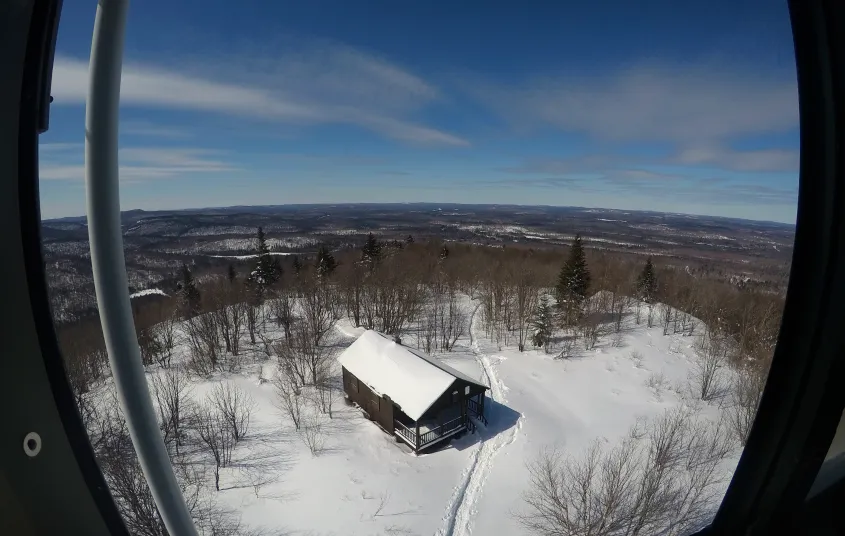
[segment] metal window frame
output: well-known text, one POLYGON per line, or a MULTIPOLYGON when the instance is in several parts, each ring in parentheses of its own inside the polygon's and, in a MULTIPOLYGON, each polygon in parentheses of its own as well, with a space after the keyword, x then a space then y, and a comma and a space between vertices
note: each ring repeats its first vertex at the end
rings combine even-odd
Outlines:
MULTIPOLYGON (((845 406, 845 174, 845 4, 836 0, 793 0, 788 3, 793 27, 798 77, 801 137, 801 164, 796 241, 785 310, 772 368, 753 429, 732 481, 714 521, 700 534, 764 534, 791 528, 797 533, 809 530, 806 520, 840 505, 823 492, 806 502, 845 406)), ((0 249, 5 255, 0 274, 0 338, 5 343, 0 364, 0 406, 5 414, 0 443, 0 534, 128 534, 102 477, 73 402, 51 320, 41 250, 38 187, 37 134, 46 130, 52 57, 61 2, 57 0, 19 0, 0 4, 0 171, 0 249), (36 457, 27 457, 21 443, 28 432, 40 433, 42 448, 36 457)))

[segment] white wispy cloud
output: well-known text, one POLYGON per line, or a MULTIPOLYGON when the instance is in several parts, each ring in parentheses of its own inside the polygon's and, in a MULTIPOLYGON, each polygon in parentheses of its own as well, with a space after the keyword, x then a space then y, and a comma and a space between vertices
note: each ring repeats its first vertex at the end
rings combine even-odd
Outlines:
POLYGON ((776 149, 746 150, 736 150, 717 145, 700 145, 681 148, 670 160, 671 162, 684 165, 692 165, 716 167, 730 170, 755 172, 768 171, 797 171, 799 166, 799 154, 798 150, 776 149))
POLYGON ((713 168, 727 171, 746 172, 797 172, 800 158, 799 150, 772 149, 739 150, 717 144, 697 144, 682 147, 664 156, 651 156, 623 154, 612 152, 585 154, 564 158, 526 158, 518 165, 501 168, 500 171, 522 174, 549 174, 582 173, 616 171, 633 166, 675 166, 713 168))
MULTIPOLYGON (((119 172, 121 181, 142 181, 216 174, 235 171, 237 167, 220 158, 220 152, 202 148, 180 148, 132 147, 119 149, 119 172)), ((80 181, 84 179, 84 154, 82 144, 63 144, 69 146, 59 153, 51 151, 42 152, 39 173, 40 180, 63 180, 80 181)))
POLYGON ((556 76, 538 77, 523 83, 508 85, 485 82, 469 84, 469 91, 514 126, 525 129, 551 126, 562 130, 586 134, 597 140, 677 143, 682 145, 717 142, 742 136, 786 131, 797 126, 798 116, 797 86, 794 78, 762 76, 754 69, 727 68, 709 64, 674 66, 642 63, 614 73, 591 76, 556 76))
MULTIPOLYGON (((193 64, 175 67, 128 62, 124 64, 121 86, 121 104, 127 106, 185 110, 296 124, 353 124, 376 132, 388 138, 419 144, 466 146, 470 143, 460 136, 411 120, 409 115, 439 97, 438 90, 420 78, 386 61, 352 48, 341 46, 323 46, 273 59, 231 59, 227 64, 217 60, 193 60, 193 64)), ((88 73, 87 61, 59 55, 55 60, 52 88, 55 105, 83 104, 87 95, 88 73)))
POLYGON ((147 121, 136 121, 131 120, 127 121, 121 121, 120 130, 120 135, 142 136, 160 139, 184 139, 193 137, 192 133, 183 128, 166 125, 157 124, 147 121))

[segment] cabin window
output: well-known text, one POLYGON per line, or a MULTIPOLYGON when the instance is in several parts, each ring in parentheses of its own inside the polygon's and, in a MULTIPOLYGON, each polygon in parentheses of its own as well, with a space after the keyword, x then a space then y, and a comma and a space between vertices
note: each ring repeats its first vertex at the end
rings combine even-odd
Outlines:
POLYGON ((466 386, 465 387, 465 395, 467 395, 467 397, 470 393, 470 386, 468 385, 466 386))

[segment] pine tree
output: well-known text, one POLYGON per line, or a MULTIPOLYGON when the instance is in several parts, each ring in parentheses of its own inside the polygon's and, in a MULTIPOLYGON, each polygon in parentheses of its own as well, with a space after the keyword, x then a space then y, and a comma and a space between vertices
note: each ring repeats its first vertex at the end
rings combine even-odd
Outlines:
POLYGON ((362 261, 369 266, 370 271, 380 262, 382 254, 382 246, 372 233, 369 233, 365 243, 362 249, 362 261))
POLYGON ((269 248, 266 243, 266 239, 262 227, 258 227, 256 242, 256 247, 257 259, 256 266, 250 276, 255 286, 261 292, 275 283, 282 277, 282 269, 281 265, 275 257, 270 254, 269 248))
POLYGON ((547 347, 549 341, 551 337, 554 323, 554 315, 552 307, 549 303, 547 295, 543 295, 535 310, 531 325, 533 331, 532 340, 535 347, 547 347))
POLYGON ((302 268, 302 264, 298 257, 299 256, 294 255, 293 258, 293 266, 294 274, 295 276, 299 276, 299 274, 302 268))
POLYGON ((590 284, 590 276, 580 235, 577 235, 571 248, 569 257, 560 272, 555 289, 558 306, 564 314, 564 319, 567 324, 572 324, 576 322, 581 312, 581 307, 587 296, 590 284))
POLYGON ((410 244, 414 243, 414 238, 413 236, 409 234, 406 238, 405 241, 407 244, 410 244))
POLYGON ((316 261, 315 265, 318 278, 328 277, 332 275, 336 267, 336 262, 333 256, 326 246, 322 245, 318 249, 316 261))
POLYGON ((201 298, 200 293, 196 286, 195 280, 190 270, 184 263, 180 271, 180 280, 177 285, 178 291, 180 309, 185 317, 190 318, 197 315, 200 311, 200 304, 201 298))
POLYGON ((443 245, 440 252, 439 257, 441 261, 446 259, 449 255, 449 250, 446 245, 443 245))
POLYGON ((637 287, 638 297, 642 300, 648 303, 652 303, 656 297, 657 287, 657 282, 654 267, 651 258, 649 257, 637 281, 637 287))
POLYGON ((235 281, 237 277, 237 273, 232 263, 228 264, 227 278, 230 284, 234 284, 235 281))

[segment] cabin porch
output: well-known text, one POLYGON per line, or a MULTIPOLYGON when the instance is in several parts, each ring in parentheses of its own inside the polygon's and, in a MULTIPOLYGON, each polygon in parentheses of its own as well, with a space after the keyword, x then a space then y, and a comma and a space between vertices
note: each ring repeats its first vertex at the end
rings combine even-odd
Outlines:
POLYGON ((416 422, 399 410, 395 412, 394 431, 397 440, 401 440, 417 451, 422 450, 463 432, 467 430, 475 432, 475 425, 469 417, 476 417, 486 425, 487 421, 483 414, 484 400, 484 392, 468 397, 459 397, 453 404, 446 406, 435 412, 428 412, 416 422))

